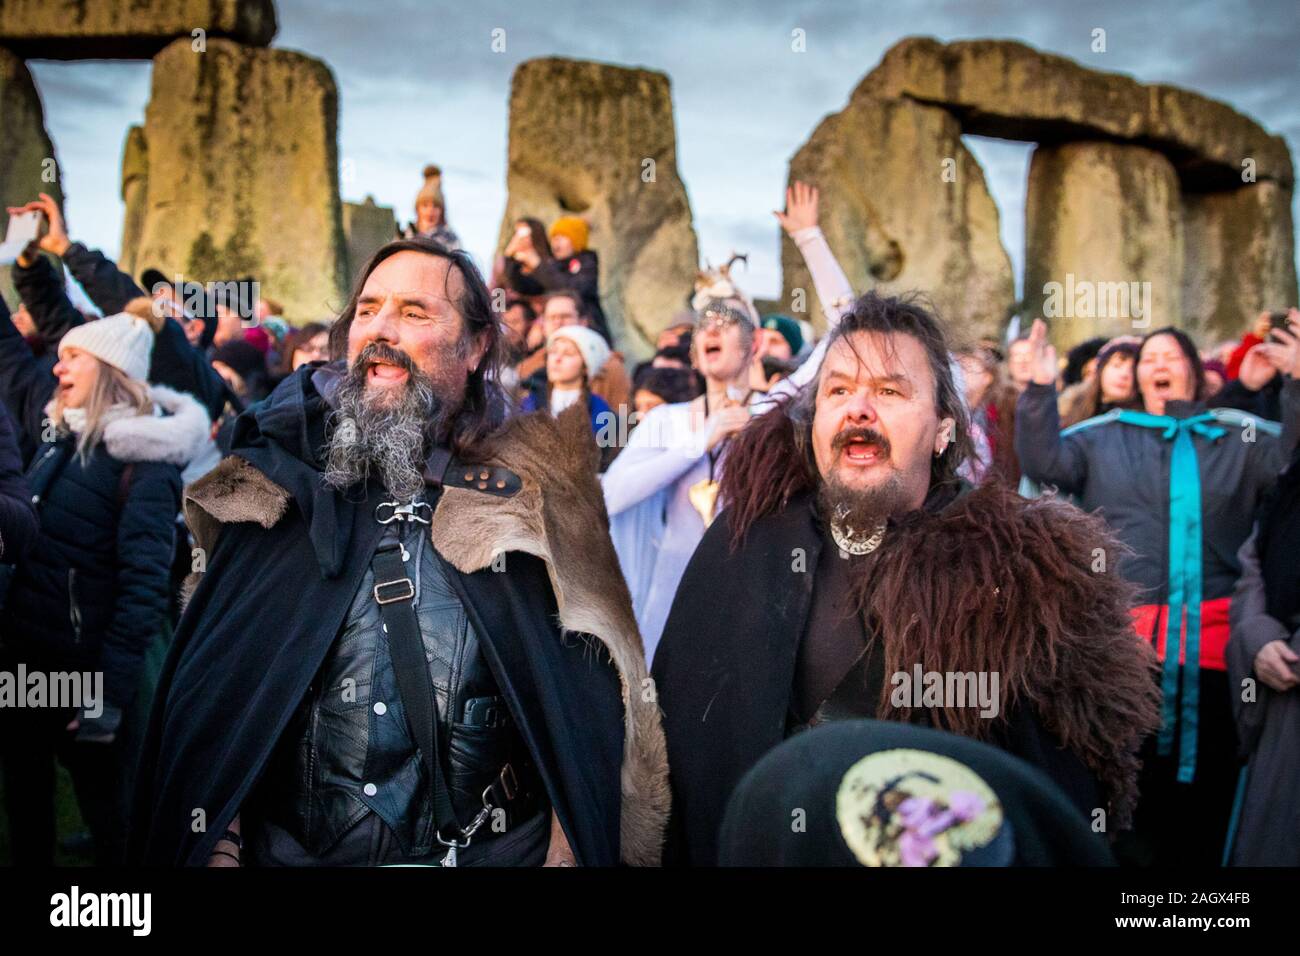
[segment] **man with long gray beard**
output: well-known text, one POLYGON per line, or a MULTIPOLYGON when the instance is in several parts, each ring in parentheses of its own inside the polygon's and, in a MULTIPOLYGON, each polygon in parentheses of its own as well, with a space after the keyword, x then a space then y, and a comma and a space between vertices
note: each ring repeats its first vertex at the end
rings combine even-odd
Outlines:
POLYGON ((597 453, 585 414, 500 420, 504 406, 496 384, 500 330, 482 279, 468 258, 425 238, 390 242, 373 256, 330 334, 334 362, 304 366, 235 424, 231 458, 186 491, 185 512, 196 541, 197 581, 162 678, 142 760, 131 839, 134 860, 163 865, 605 865, 658 863, 667 811, 665 747, 628 596, 607 533, 594 463, 597 453))
MULTIPOLYGON (((726 803, 745 773, 786 737, 828 721, 864 717, 919 722, 996 744, 1044 770, 1079 808, 1078 828, 1122 829, 1135 801, 1139 742, 1158 722, 1148 649, 1134 638, 1128 611, 1129 591, 1112 571, 1117 547, 1100 520, 1056 500, 1025 501, 994 483, 972 491, 956 474, 970 447, 967 412, 953 379, 942 325, 919 301, 866 294, 831 333, 819 375, 790 402, 757 417, 733 439, 719 489, 724 510, 700 542, 677 592, 653 668, 667 737, 674 801, 667 856, 674 862, 713 864, 726 803)), ((880 831, 896 835, 907 830, 895 817, 880 831)), ((786 824, 797 824, 799 807, 790 807, 786 824)), ((753 841, 776 840, 779 835, 755 833, 753 841)))

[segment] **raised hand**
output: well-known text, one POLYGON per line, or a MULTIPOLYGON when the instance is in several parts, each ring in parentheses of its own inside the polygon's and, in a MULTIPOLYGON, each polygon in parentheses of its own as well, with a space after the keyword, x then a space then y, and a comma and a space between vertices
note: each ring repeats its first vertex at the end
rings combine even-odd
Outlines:
POLYGON ((792 236, 799 230, 818 225, 819 213, 819 192, 817 188, 796 180, 786 191, 786 208, 784 212, 773 211, 783 229, 792 236))
POLYGON ((61 257, 70 244, 62 213, 54 199, 49 194, 41 193, 38 200, 33 200, 20 207, 7 207, 10 215, 35 211, 43 212, 48 223, 48 232, 38 241, 39 248, 61 257))
POLYGON ((1033 383, 1045 385, 1054 384, 1058 373, 1058 362, 1055 348, 1048 342, 1046 324, 1040 319, 1035 319, 1028 340, 1031 347, 1031 358, 1033 366, 1033 383))
POLYGON ((749 422, 751 416, 748 406, 738 403, 732 403, 712 413, 707 421, 706 426, 709 430, 709 437, 706 444, 706 449, 710 451, 727 438, 739 431, 749 422))
POLYGON ((1278 372, 1268 354, 1268 344, 1258 344, 1249 349, 1241 361, 1238 376, 1239 380, 1243 386, 1253 391, 1257 391, 1265 386, 1278 372))
POLYGON ((1271 340, 1250 351, 1261 350, 1275 369, 1296 379, 1300 379, 1300 312, 1293 308, 1288 313, 1288 329, 1274 328, 1271 332, 1271 340))

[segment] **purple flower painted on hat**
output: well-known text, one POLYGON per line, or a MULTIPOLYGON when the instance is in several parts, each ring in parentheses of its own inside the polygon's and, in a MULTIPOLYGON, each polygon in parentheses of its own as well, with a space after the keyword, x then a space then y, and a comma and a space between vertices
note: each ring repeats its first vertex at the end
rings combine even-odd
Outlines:
POLYGON ((909 867, 926 867, 938 855, 938 851, 931 839, 909 829, 903 832, 899 839, 898 843, 901 865, 909 867))
POLYGON ((979 795, 969 791, 953 791, 949 796, 948 802, 950 808, 959 820, 964 822, 974 819, 984 811, 986 806, 985 802, 979 795))
POLYGON ((898 818, 904 827, 915 829, 923 825, 933 812, 935 807, 934 801, 924 797, 909 797, 898 805, 897 812, 898 818))

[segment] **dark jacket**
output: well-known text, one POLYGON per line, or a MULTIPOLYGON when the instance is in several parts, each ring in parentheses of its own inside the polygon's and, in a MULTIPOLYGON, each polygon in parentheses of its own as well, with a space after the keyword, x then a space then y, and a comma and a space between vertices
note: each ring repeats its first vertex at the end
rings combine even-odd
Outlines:
MULTIPOLYGON (((1243 573, 1234 595, 1231 613, 1232 634, 1227 650, 1230 685, 1236 687, 1254 686, 1254 695, 1233 694, 1233 708, 1242 754, 1249 762, 1230 861, 1237 866, 1300 866, 1300 790, 1294 784, 1300 777, 1300 749, 1295 745, 1300 729, 1300 687, 1280 692, 1267 686, 1254 671, 1255 657, 1264 646, 1275 641, 1284 642, 1293 653, 1300 652, 1300 563, 1295 558, 1300 549, 1300 459, 1298 455, 1283 475, 1262 512, 1256 530, 1240 551, 1243 573)), ((1291 671, 1300 677, 1300 664, 1291 664, 1291 671)))
POLYGON ((1280 421, 1282 416, 1281 395, 1284 379, 1281 374, 1275 374, 1261 389, 1254 390, 1245 385, 1239 378, 1229 380, 1220 391, 1211 400, 1211 404, 1215 407, 1235 409, 1273 421, 1280 421))
MULTIPOLYGON (((385 496, 375 482, 344 495, 322 484, 320 458, 329 407, 313 382, 314 367, 304 367, 236 421, 232 458, 187 491, 186 514, 197 542, 208 551, 207 565, 178 626, 161 680, 143 754, 131 827, 129 859, 157 865, 203 865, 215 841, 247 800, 333 642, 369 566, 381 529, 373 513, 385 496), (188 822, 197 806, 206 809, 206 832, 195 833, 188 822)), ((530 499, 478 489, 474 468, 447 470, 433 515, 434 544, 457 570, 450 578, 483 642, 484 652, 580 864, 609 865, 649 852, 658 859, 658 841, 634 851, 627 842, 635 832, 625 818, 649 821, 635 767, 659 723, 635 694, 627 706, 654 722, 624 744, 625 713, 620 686, 641 686, 645 667, 619 650, 627 645, 601 637, 607 656, 584 638, 559 632, 578 602, 559 607, 548 574, 569 575, 570 561, 544 560, 518 537, 508 537, 520 549, 499 553, 504 569, 493 569, 493 523, 548 502, 548 476, 538 473, 540 492, 530 499), (482 522, 470 530, 456 524, 478 508, 482 522), (455 547, 484 548, 476 559, 454 553, 455 547)), ((641 654, 626 588, 619 589, 612 547, 598 536, 599 510, 586 517, 581 502, 569 509, 614 601, 605 616, 629 622, 631 645, 641 654)), ((553 421, 514 419, 506 430, 550 429, 532 453, 534 464, 557 454, 553 421)), ((579 468, 571 478, 600 507, 594 469, 579 468)), ((591 444, 586 421, 577 418, 576 440, 591 444)))
MULTIPOLYGON (((1167 597, 1171 442, 1158 430, 1114 421, 1083 428, 1063 438, 1060 433, 1056 390, 1050 385, 1030 384, 1020 398, 1016 409, 1016 448, 1023 472, 1031 479, 1077 496, 1084 510, 1100 511, 1120 539, 1134 553, 1120 557, 1120 574, 1141 588, 1142 603, 1165 604, 1167 597)), ((1241 425, 1217 440, 1195 436, 1202 498, 1203 600, 1230 597, 1241 568, 1236 554, 1250 533, 1257 506, 1288 460, 1300 426, 1300 381, 1289 381, 1283 390, 1284 430, 1281 439, 1257 430, 1253 441, 1243 439, 1241 425)), ((1170 402, 1167 413, 1182 419, 1206 410, 1201 404, 1170 402)))
MULTIPOLYGON (((215 421, 227 401, 226 383, 211 366, 204 354, 189 343, 178 321, 167 317, 156 332, 149 374, 149 382, 194 395, 215 421)), ((45 256, 38 256, 31 267, 14 266, 15 283, 50 351, 57 352, 58 343, 68 330, 83 323, 85 319, 67 298, 61 273, 45 256)), ((94 304, 106 315, 119 314, 130 300, 147 295, 133 280, 97 250, 90 250, 80 243, 72 243, 64 254, 63 261, 94 304)))
POLYGON ((4 404, 0 402, 0 561, 10 565, 21 561, 36 539, 39 526, 24 477, 15 424, 4 404))
MULTIPOLYGON (((75 452, 75 436, 37 421, 33 434, 43 439, 26 473, 26 482, 40 515, 40 533, 28 556, 18 564, 4 604, 6 645, 28 660, 104 671, 106 704, 121 709, 133 702, 142 655, 162 625, 169 598, 170 566, 181 487, 180 468, 198 451, 206 437, 206 416, 194 400, 166 389, 154 389, 154 399, 173 413, 162 417, 138 416, 113 421, 106 427, 103 440, 82 462, 75 452)), ((5 309, 0 308, 0 391, 6 403, 43 414, 56 380, 40 370, 5 309)))
POLYGON ((592 327, 609 341, 610 335, 607 320, 600 303, 599 286, 599 266, 597 254, 591 250, 585 250, 565 259, 545 258, 531 274, 525 274, 520 263, 512 258, 506 260, 506 285, 514 291, 526 296, 538 296, 562 290, 573 291, 580 296, 584 311, 592 327))
MULTIPOLYGON (((686 569, 654 659, 653 672, 664 717, 673 799, 667 858, 674 863, 714 865, 724 808, 739 781, 759 760, 798 728, 792 719, 798 657, 813 618, 818 562, 837 561, 838 555, 823 555, 828 538, 815 516, 811 492, 797 492, 781 510, 755 520, 740 548, 732 550, 731 511, 725 511, 709 527, 686 569)), ((1022 607, 1016 627, 1033 631, 1040 658, 1061 655, 1072 665, 1054 670, 1040 663, 1018 700, 989 725, 989 740, 1046 772, 1085 813, 1104 804, 1104 762, 1128 765, 1119 775, 1130 793, 1135 776, 1137 741, 1111 732, 1124 720, 1141 725, 1144 713, 1154 719, 1154 703, 1133 706, 1132 684, 1112 694, 1124 707, 1096 699, 1096 687, 1127 655, 1146 650, 1131 640, 1126 609, 1118 606, 1112 581, 1080 572, 1070 581, 1058 580, 1055 595, 1039 589, 1036 607, 1022 607), (1104 607, 1110 625, 1087 635, 1087 647, 1065 646, 1080 639, 1058 627, 1064 609, 1087 604, 1088 615, 1104 607), (1046 728, 1082 698, 1094 728, 1065 750, 1046 728), (1059 633, 1048 633, 1054 619, 1059 633)), ((1008 517, 1006 505, 995 509, 1004 520, 990 523, 986 503, 1012 497, 1010 492, 991 484, 944 505, 941 490, 932 493, 924 511, 890 523, 884 544, 872 559, 875 567, 909 562, 918 553, 915 587, 925 594, 956 560, 975 566, 971 548, 996 546, 981 528, 1043 519, 1008 517), (954 544, 960 536, 981 538, 974 544, 954 544)), ((1073 562, 1081 549, 1077 513, 1072 509, 1047 520, 1070 545, 1030 546, 1017 539, 1024 549, 995 564, 1073 562)), ((978 609, 997 589, 973 587, 967 600, 946 591, 948 607, 964 606, 961 633, 971 634, 990 613, 978 609)), ((862 716, 874 716, 877 688, 890 680, 882 667, 876 679, 867 668, 862 716)), ((950 660, 912 660, 927 671, 951 671, 950 660)), ((929 720, 928 711, 909 714, 911 721, 929 720)), ((1023 643, 1007 655, 1029 653, 1023 643)))

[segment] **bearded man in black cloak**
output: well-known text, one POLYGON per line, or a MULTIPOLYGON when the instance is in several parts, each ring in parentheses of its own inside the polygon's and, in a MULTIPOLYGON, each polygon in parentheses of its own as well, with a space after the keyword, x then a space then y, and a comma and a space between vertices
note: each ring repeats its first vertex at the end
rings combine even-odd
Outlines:
POLYGON ((608 534, 586 410, 566 417, 525 416, 501 425, 504 403, 496 387, 499 329, 483 279, 467 256, 419 237, 389 243, 372 257, 331 333, 332 362, 305 365, 235 423, 232 456, 187 490, 184 511, 206 566, 179 625, 159 688, 141 762, 130 841, 132 859, 158 865, 368 865, 404 863, 455 865, 605 865, 658 863, 668 807, 664 744, 629 597, 608 534))
POLYGON ((757 418, 735 438, 720 484, 724 509, 696 550, 675 599, 653 670, 667 737, 673 802, 668 854, 674 862, 715 864, 718 831, 727 800, 746 771, 787 736, 829 720, 866 717, 919 722, 993 743, 1045 770, 1098 831, 1125 827, 1135 802, 1139 743, 1159 723, 1151 652, 1132 631, 1129 589, 1114 573, 1118 547, 1100 520, 1056 499, 1024 500, 995 482, 973 490, 956 476, 971 447, 968 418, 951 370, 948 345, 940 322, 916 300, 863 295, 832 334, 817 378, 789 403, 757 418))

